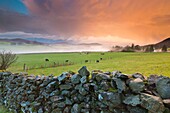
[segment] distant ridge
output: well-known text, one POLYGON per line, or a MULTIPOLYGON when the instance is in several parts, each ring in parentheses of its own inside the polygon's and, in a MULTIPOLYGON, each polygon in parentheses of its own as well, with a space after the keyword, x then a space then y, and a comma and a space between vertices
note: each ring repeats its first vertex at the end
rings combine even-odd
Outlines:
POLYGON ((154 43, 154 47, 157 49, 159 49, 162 48, 165 44, 169 49, 170 47, 170 37, 168 38, 167 38, 162 41, 155 44, 154 43))
POLYGON ((160 49, 165 45, 168 47, 166 48, 170 48, 170 37, 168 38, 167 38, 155 44, 151 44, 142 46, 142 47, 146 48, 152 45, 153 45, 155 49, 160 49))
POLYGON ((56 40, 52 39, 42 38, 26 38, 26 40, 37 42, 44 44, 59 44, 66 43, 66 41, 61 39, 56 40))
POLYGON ((39 38, 27 38, 23 39, 25 38, 21 38, 7 39, 9 38, 5 39, 3 38, 4 39, 0 38, 0 41, 13 43, 18 44, 29 44, 42 45, 57 44, 63 44, 67 42, 64 40, 55 40, 51 39, 39 38))
POLYGON ((77 45, 92 45, 96 46, 103 45, 99 43, 81 43, 77 45))
POLYGON ((5 42, 9 42, 15 44, 31 44, 42 45, 42 43, 34 41, 30 41, 25 39, 17 38, 13 39, 0 39, 1 43, 2 41, 5 42))
POLYGON ((74 43, 73 43, 70 41, 65 40, 61 39, 56 39, 58 40, 54 39, 40 38, 16 38, 12 39, 8 38, 7 39, 3 38, 0 38, 0 42, 10 42, 12 44, 16 45, 27 44, 42 45, 47 45, 62 44, 66 44, 77 45, 92 46, 98 46, 103 44, 97 43, 76 43, 78 44, 74 43))

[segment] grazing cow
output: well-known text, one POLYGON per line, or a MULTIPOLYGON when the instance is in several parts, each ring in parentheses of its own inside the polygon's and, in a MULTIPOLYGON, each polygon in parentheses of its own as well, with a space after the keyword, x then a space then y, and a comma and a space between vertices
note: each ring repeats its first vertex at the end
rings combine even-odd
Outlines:
POLYGON ((85 60, 85 63, 89 62, 87 61, 89 60, 85 60))
POLYGON ((96 63, 99 63, 99 60, 96 60, 96 63))
POLYGON ((101 55, 104 55, 104 53, 101 53, 101 55))
POLYGON ((45 61, 49 61, 49 59, 45 59, 45 61))
POLYGON ((100 58, 100 60, 103 60, 103 58, 100 58))
POLYGON ((65 62, 69 62, 69 60, 65 60, 65 62))

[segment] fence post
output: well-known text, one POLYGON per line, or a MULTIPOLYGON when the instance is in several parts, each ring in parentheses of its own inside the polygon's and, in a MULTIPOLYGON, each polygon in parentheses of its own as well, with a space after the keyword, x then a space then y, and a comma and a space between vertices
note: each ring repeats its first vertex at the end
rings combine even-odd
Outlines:
POLYGON ((26 64, 24 64, 23 67, 23 71, 26 71, 26 64))

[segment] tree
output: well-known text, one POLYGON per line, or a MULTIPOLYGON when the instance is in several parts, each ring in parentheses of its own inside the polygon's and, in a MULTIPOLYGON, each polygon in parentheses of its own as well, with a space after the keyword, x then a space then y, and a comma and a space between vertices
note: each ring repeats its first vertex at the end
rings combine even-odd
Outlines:
POLYGON ((128 44, 127 46, 123 48, 122 52, 135 52, 133 48, 132 50, 132 46, 131 48, 128 44))
POLYGON ((155 46, 152 45, 148 46, 145 50, 145 52, 153 52, 154 51, 154 47, 155 46))
POLYGON ((150 52, 150 51, 149 47, 146 47, 145 52, 150 52))
POLYGON ((150 47, 150 52, 153 52, 154 50, 154 46, 152 44, 150 47))
POLYGON ((2 51, 1 53, 0 51, 0 70, 6 70, 12 63, 16 62, 16 61, 18 57, 17 58, 16 54, 14 54, 11 52, 2 51))
POLYGON ((167 52, 167 46, 165 45, 163 45, 162 50, 162 52, 167 52))
POLYGON ((139 45, 135 45, 134 49, 135 47, 135 50, 141 50, 141 47, 139 45))
POLYGON ((134 45, 135 46, 132 42, 131 49, 134 49, 134 45))

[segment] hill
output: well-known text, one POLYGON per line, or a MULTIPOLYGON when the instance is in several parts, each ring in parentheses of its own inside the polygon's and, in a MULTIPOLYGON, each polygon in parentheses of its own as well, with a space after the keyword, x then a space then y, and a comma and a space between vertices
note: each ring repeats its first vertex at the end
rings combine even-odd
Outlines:
POLYGON ((42 38, 26 38, 26 40, 37 42, 44 44, 61 44, 66 43, 66 41, 61 39, 56 40, 52 39, 42 38))
POLYGON ((59 39, 57 40, 53 39, 39 38, 16 38, 12 39, 8 38, 7 39, 3 38, 0 38, 0 42, 2 43, 3 41, 4 45, 6 41, 6 43, 10 43, 12 45, 22 45, 27 44, 40 45, 44 45, 59 44, 65 44, 69 43, 65 40, 59 39))
POLYGON ((170 37, 162 41, 155 44, 154 43, 154 47, 157 49, 159 49, 162 48, 165 44, 169 49, 170 47, 170 37))
POLYGON ((62 44, 77 45, 92 46, 99 46, 103 44, 97 43, 77 43, 77 44, 70 41, 69 41, 62 39, 55 39, 39 38, 16 38, 12 39, 6 38, 8 39, 0 38, 0 43, 6 44, 7 43, 13 45, 22 45, 27 44, 42 45, 53 45, 62 44))
POLYGON ((90 45, 95 46, 99 46, 103 44, 97 43, 81 43, 77 45, 83 45, 92 46, 90 45))
POLYGON ((140 47, 146 48, 151 46, 152 45, 153 45, 154 48, 156 49, 160 49, 165 45, 168 47, 166 48, 170 48, 170 37, 165 39, 164 40, 159 42, 155 44, 152 44, 142 46, 140 47))
POLYGON ((18 38, 14 38, 16 39, 0 39, 0 42, 7 42, 11 44, 12 45, 17 45, 30 44, 38 45, 42 45, 42 43, 34 41, 32 41, 24 39, 18 38))

